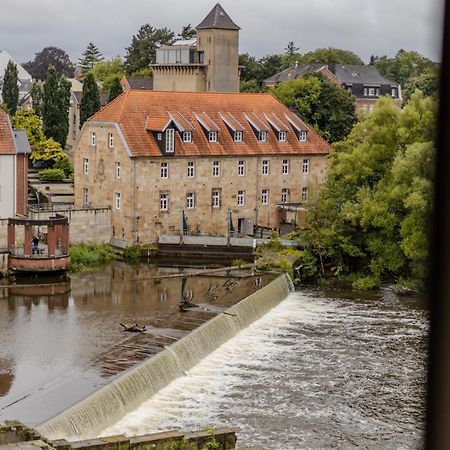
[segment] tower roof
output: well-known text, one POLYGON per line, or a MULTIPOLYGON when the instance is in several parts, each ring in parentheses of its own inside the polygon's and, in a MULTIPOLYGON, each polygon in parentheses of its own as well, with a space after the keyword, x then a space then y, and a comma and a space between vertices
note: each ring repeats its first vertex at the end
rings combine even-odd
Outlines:
POLYGON ((205 18, 196 28, 197 30, 202 29, 221 29, 238 30, 241 28, 235 24, 222 7, 218 2, 205 18))

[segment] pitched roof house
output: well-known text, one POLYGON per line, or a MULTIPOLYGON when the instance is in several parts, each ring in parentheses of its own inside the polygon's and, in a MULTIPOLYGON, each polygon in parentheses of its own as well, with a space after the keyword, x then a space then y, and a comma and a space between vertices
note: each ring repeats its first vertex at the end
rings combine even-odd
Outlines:
POLYGON ((204 233, 226 234, 226 212, 229 208, 235 216, 237 223, 277 227, 286 217, 286 208, 276 207, 281 204, 295 207, 305 203, 316 194, 325 174, 330 146, 312 130, 297 116, 272 96, 267 94, 221 93, 189 93, 128 90, 107 105, 84 124, 74 151, 75 177, 75 206, 80 207, 100 207, 111 206, 112 210, 114 237, 130 243, 153 241, 161 234, 175 234, 180 232, 180 210, 184 210, 191 229, 204 233))
POLYGON ((332 82, 342 87, 355 96, 355 106, 359 109, 371 110, 378 97, 387 95, 395 99, 400 107, 402 98, 401 91, 401 86, 397 83, 390 80, 380 74, 374 65, 344 65, 332 63, 310 63, 308 64, 297 64, 274 75, 264 81, 264 87, 272 87, 284 82, 294 79, 301 78, 307 74, 320 73, 326 77, 332 82))
POLYGON ((14 217, 18 214, 22 215, 26 214, 27 210, 28 180, 28 155, 32 153, 24 130, 13 130, 8 116, 4 111, 0 110, 0 218, 7 218, 14 217))

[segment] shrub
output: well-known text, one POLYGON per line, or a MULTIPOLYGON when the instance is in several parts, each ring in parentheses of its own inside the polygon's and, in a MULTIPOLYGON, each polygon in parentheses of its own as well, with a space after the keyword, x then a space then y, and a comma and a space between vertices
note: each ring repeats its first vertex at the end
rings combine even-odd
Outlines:
POLYGON ((70 247, 69 251, 71 258, 71 265, 70 270, 75 271, 83 270, 89 267, 102 265, 109 262, 114 259, 115 255, 111 247, 106 244, 101 245, 89 244, 80 244, 75 246, 70 247))
POLYGON ((55 168, 57 169, 44 169, 39 171, 38 174, 40 181, 48 182, 51 181, 61 181, 65 178, 65 174, 63 170, 61 169, 55 168))
POLYGON ((66 157, 66 158, 60 160, 55 163, 53 167, 55 169, 59 169, 63 170, 66 178, 70 178, 73 173, 73 165, 70 160, 66 157))
POLYGON ((132 245, 134 246, 129 246, 124 249, 123 256, 124 260, 125 260, 129 262, 138 262, 140 258, 141 254, 141 247, 138 245, 132 245))

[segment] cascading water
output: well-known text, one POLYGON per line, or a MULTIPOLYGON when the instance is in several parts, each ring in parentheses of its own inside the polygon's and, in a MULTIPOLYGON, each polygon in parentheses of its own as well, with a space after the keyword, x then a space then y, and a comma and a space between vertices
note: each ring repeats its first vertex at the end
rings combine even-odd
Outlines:
POLYGON ((188 335, 170 346, 170 350, 166 349, 120 376, 109 384, 37 428, 42 435, 50 439, 64 438, 69 440, 93 437, 102 430, 116 422, 128 412, 132 410, 174 380, 182 375, 182 371, 190 369, 225 342, 280 303, 290 292, 292 283, 286 275, 282 275, 269 284, 232 307, 225 313, 219 315, 194 330, 188 335))

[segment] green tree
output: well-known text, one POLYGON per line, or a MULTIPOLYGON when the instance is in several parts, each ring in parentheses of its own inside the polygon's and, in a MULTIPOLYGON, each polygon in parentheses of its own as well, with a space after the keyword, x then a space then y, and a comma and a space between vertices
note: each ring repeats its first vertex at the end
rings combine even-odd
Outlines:
POLYGON ((41 84, 34 82, 31 91, 32 105, 35 112, 37 116, 41 117, 42 111, 42 104, 43 90, 41 84))
POLYGON ((82 73, 84 76, 91 70, 95 67, 95 65, 104 60, 104 58, 102 54, 99 50, 96 45, 91 42, 90 41, 88 45, 83 53, 81 58, 79 58, 79 66, 81 67, 82 73))
POLYGON ((330 82, 324 77, 315 73, 314 75, 308 75, 302 78, 291 80, 272 89, 272 93, 282 102, 287 106, 297 111, 302 119, 318 131, 321 136, 331 143, 345 139, 350 132, 356 120, 354 101, 353 96, 343 89, 330 82))
POLYGON ((297 53, 297 52, 299 49, 300 48, 296 47, 293 41, 290 41, 285 49, 285 54, 290 57, 297 53))
POLYGON ((101 83, 102 87, 102 91, 107 92, 108 93, 114 80, 118 76, 120 80, 125 75, 125 71, 120 57, 116 57, 111 59, 100 62, 95 65, 92 72, 96 80, 101 83))
POLYGON ((412 95, 403 112, 397 109, 391 99, 384 97, 378 101, 373 112, 357 124, 346 140, 336 144, 326 182, 316 206, 310 212, 308 219, 308 229, 304 236, 309 250, 320 262, 321 271, 331 270, 338 275, 349 275, 354 287, 373 287, 379 285, 383 280, 407 277, 423 280, 426 273, 428 253, 428 229, 427 218, 431 214, 432 202, 434 148, 433 143, 436 105, 419 92, 412 95))
POLYGON ((148 24, 141 26, 137 34, 133 36, 132 41, 130 46, 126 48, 125 65, 127 74, 131 74, 141 69, 147 68, 155 62, 156 52, 157 45, 166 45, 170 44, 174 41, 175 35, 172 31, 167 28, 156 29, 148 24))
POLYGON ((12 124, 13 128, 20 129, 24 129, 27 135, 28 140, 32 149, 38 144, 45 139, 44 134, 41 128, 41 123, 39 118, 34 111, 35 110, 19 110, 12 119, 12 124))
POLYGON ((359 56, 352 52, 347 50, 339 49, 329 47, 331 48, 321 48, 305 54, 302 58, 300 62, 303 63, 333 63, 340 64, 359 65, 363 65, 363 62, 359 56))
POLYGON ((42 112, 43 132, 47 138, 52 138, 59 143, 61 147, 65 147, 68 131, 68 113, 70 98, 70 83, 64 78, 58 80, 55 68, 51 65, 48 70, 48 75, 43 85, 42 112))
POLYGON ((80 106, 80 128, 86 120, 100 109, 100 101, 99 90, 95 79, 93 74, 90 71, 86 76, 83 83, 83 87, 82 98, 80 106))
POLYGON ((51 167, 60 161, 64 161, 67 157, 61 148, 60 144, 50 137, 49 139, 43 139, 33 150, 31 155, 31 159, 33 162, 40 161, 48 162, 51 167))
POLYGON ((123 90, 119 77, 114 77, 113 81, 109 90, 108 102, 110 102, 113 100, 123 92, 123 90))
POLYGON ((187 40, 196 37, 196 31, 193 27, 192 29, 191 23, 187 25, 182 27, 182 29, 178 36, 180 39, 187 40))
POLYGON ((18 105, 19 96, 18 77, 18 70, 16 65, 13 61, 9 61, 6 68, 3 81, 2 92, 2 98, 4 103, 7 107, 11 115, 14 115, 17 109, 18 105))
POLYGON ((52 66, 55 68, 57 76, 64 75, 68 77, 73 77, 74 73, 74 66, 66 52, 58 47, 47 47, 35 54, 35 58, 31 61, 27 62, 22 66, 36 79, 42 81, 46 78, 49 67, 52 66))

